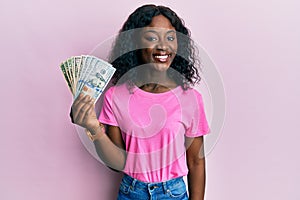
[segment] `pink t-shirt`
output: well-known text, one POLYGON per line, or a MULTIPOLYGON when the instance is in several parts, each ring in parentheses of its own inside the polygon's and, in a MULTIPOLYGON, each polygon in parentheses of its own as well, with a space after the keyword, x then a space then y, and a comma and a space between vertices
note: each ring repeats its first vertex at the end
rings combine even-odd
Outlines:
POLYGON ((169 91, 162 93, 152 93, 144 91, 136 87, 129 90, 126 84, 110 87, 105 94, 103 105, 99 118, 99 122, 119 127, 126 147, 127 157, 124 173, 125 173, 141 181, 148 182, 160 182, 187 175, 188 171, 186 160, 185 137, 196 137, 204 135, 208 133, 209 129, 204 110, 202 98, 200 93, 194 89, 184 90, 179 86, 169 91))

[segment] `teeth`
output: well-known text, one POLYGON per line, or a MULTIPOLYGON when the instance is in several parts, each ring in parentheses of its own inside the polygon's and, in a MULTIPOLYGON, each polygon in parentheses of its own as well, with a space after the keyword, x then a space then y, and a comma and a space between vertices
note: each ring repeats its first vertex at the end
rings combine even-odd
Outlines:
POLYGON ((168 55, 156 55, 155 58, 162 59, 167 59, 168 57, 168 55))

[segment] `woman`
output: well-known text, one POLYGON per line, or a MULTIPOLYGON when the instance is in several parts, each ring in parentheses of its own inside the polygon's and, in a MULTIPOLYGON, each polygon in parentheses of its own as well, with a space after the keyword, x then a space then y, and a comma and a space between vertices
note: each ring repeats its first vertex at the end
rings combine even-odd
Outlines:
POLYGON ((201 95, 190 86, 201 80, 196 66, 198 62, 195 55, 195 49, 191 40, 189 31, 184 25, 181 19, 170 8, 152 5, 144 5, 133 12, 124 24, 111 52, 110 61, 117 70, 113 78, 113 86, 105 93, 103 106, 98 120, 95 112, 94 101, 89 97, 81 94, 74 102, 72 106, 72 122, 85 128, 91 135, 99 157, 104 161, 106 165, 115 170, 124 172, 124 176, 120 185, 118 199, 191 199, 195 200, 204 199, 205 183, 205 160, 203 156, 203 136, 209 132, 209 128, 206 119, 201 95), (189 198, 182 176, 188 176, 188 182, 189 198))

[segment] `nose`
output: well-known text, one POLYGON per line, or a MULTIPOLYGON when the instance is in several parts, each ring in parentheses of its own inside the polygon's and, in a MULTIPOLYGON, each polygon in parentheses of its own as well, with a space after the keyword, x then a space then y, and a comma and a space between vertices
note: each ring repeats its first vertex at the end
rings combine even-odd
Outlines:
POLYGON ((159 50, 163 50, 164 51, 168 50, 169 47, 167 46, 169 46, 167 42, 163 40, 159 40, 161 41, 158 43, 156 48, 159 50))

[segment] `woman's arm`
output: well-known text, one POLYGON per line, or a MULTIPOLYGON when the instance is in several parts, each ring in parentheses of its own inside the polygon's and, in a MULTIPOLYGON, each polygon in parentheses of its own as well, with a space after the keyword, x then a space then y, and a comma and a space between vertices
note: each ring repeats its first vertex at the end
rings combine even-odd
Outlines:
POLYGON ((80 94, 73 103, 71 111, 71 116, 72 122, 81 126, 87 129, 93 135, 102 135, 93 142, 96 148, 97 153, 101 159, 107 166, 111 168, 119 171, 123 170, 125 164, 126 158, 126 153, 124 150, 124 146, 119 127, 113 126, 108 126, 107 130, 108 134, 105 134, 105 129, 99 125, 99 122, 96 115, 95 110, 94 100, 88 96, 83 96, 85 95, 80 94))
POLYGON ((110 168, 116 171, 121 171, 125 168, 124 167, 126 159, 126 153, 124 149, 124 146, 119 127, 113 126, 108 126, 107 133, 107 134, 103 133, 103 135, 98 139, 94 141, 94 144, 98 155, 103 162, 110 168))
POLYGON ((94 141, 94 142, 96 149, 98 155, 101 159, 107 166, 113 170, 118 171, 122 171, 124 168, 125 163, 126 159, 126 154, 125 147, 121 134, 119 127, 115 126, 110 126, 108 125, 106 131, 107 129, 107 134, 104 134, 105 137, 101 137, 100 139, 94 141))
POLYGON ((186 138, 187 156, 187 163, 189 171, 188 174, 188 179, 189 199, 192 200, 202 200, 204 199, 205 187, 205 162, 204 151, 202 146, 203 142, 203 136, 199 137, 193 138, 186 138))

